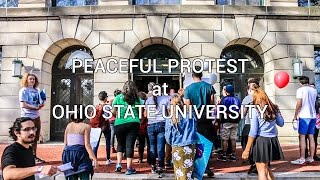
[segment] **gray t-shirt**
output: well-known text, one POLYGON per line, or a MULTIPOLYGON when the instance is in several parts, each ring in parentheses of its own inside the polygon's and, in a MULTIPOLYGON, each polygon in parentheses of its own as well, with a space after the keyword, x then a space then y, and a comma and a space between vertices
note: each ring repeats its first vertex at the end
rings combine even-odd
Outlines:
MULTIPOLYGON (((158 105, 157 108, 149 108, 152 113, 149 113, 148 124, 151 124, 161 122, 165 122, 165 117, 164 119, 163 114, 165 114, 164 110, 166 110, 170 108, 170 102, 171 96, 159 96, 157 97, 157 101, 158 105), (155 113, 152 112, 156 111, 155 112, 155 113)), ((155 105, 155 103, 153 97, 154 96, 152 96, 148 98, 145 103, 146 107, 145 107, 147 110, 147 106, 150 105, 155 105)))
MULTIPOLYGON (((252 104, 253 100, 253 99, 252 95, 248 95, 243 99, 242 104, 243 105, 247 105, 252 104)), ((245 124, 252 124, 250 122, 248 110, 247 113, 245 117, 245 124)))
MULTIPOLYGON (((20 88, 19 95, 19 101, 21 102, 25 102, 30 105, 36 106, 37 107, 40 103, 39 98, 39 94, 38 90, 34 88, 25 87, 21 89, 20 88)), ((39 110, 33 110, 25 108, 21 108, 21 117, 29 117, 33 119, 35 119, 40 116, 39 114, 39 110)))

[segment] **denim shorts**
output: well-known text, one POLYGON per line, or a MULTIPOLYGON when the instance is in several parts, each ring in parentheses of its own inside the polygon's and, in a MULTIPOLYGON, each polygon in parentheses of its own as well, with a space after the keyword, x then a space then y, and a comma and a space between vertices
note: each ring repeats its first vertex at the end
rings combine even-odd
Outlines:
POLYGON ((299 128, 298 130, 299 134, 307 135, 308 134, 314 134, 315 130, 316 118, 299 118, 299 128))

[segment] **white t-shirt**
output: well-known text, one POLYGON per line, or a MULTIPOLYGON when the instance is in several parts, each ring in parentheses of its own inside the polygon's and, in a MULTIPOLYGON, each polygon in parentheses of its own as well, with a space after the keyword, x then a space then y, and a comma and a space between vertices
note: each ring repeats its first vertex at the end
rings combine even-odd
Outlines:
POLYGON ((302 106, 300 111, 298 115, 301 118, 316 118, 315 101, 316 103, 317 91, 312 87, 308 86, 304 86, 298 89, 297 88, 296 98, 298 99, 302 99, 302 106))

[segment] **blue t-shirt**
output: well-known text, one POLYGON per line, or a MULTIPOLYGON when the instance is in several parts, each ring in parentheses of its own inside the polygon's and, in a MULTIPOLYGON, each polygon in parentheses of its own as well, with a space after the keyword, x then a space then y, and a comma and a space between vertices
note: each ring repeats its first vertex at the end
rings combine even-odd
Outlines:
MULTIPOLYGON (((191 105, 196 105, 197 109, 200 110, 202 105, 210 105, 211 97, 213 95, 216 93, 215 88, 214 90, 213 86, 206 82, 202 81, 198 82, 195 82, 191 84, 185 89, 184 94, 184 99, 189 99, 191 103, 191 105)), ((204 111, 203 113, 205 114, 206 107, 205 109, 204 107, 204 111)))
MULTIPOLYGON (((158 105, 157 108, 153 108, 149 107, 149 108, 152 113, 149 113, 148 124, 151 124, 161 122, 165 122, 165 118, 162 115, 166 113, 162 111, 168 110, 170 107, 170 102, 171 96, 159 96, 157 97, 157 101, 158 105), (153 113, 154 112, 156 113, 153 113)), ((145 103, 146 107, 145 107, 147 110, 147 106, 150 105, 155 105, 154 99, 152 95, 151 97, 148 98, 145 103)))
POLYGON ((266 121, 260 117, 260 113, 259 112, 256 108, 252 108, 251 115, 252 115, 251 124, 249 135, 249 136, 254 138, 258 136, 267 137, 276 137, 278 134, 276 126, 277 125, 281 127, 285 126, 284 125, 284 120, 282 116, 278 113, 276 118, 275 120, 270 122, 266 121))
MULTIPOLYGON (((39 95, 39 91, 37 89, 28 87, 23 87, 25 88, 20 89, 19 94, 19 101, 21 102, 25 102, 30 105, 32 105, 36 107, 40 105, 39 95)), ((21 108, 21 117, 29 117, 33 119, 34 119, 40 116, 39 114, 39 110, 34 110, 25 108, 21 108)))
MULTIPOLYGON (((228 95, 228 96, 223 97, 223 98, 220 103, 220 104, 225 106, 226 108, 226 112, 232 114, 230 111, 230 106, 234 105, 238 107, 239 108, 237 108, 233 106, 232 109, 235 112, 240 112, 241 104, 240 100, 236 97, 228 95)), ((240 114, 237 119, 233 119, 229 118, 229 116, 228 115, 227 119, 222 118, 222 122, 225 123, 238 123, 240 120, 241 119, 240 114)), ((235 116, 234 113, 233 116, 235 116)), ((220 111, 222 111, 221 109, 220 111)))

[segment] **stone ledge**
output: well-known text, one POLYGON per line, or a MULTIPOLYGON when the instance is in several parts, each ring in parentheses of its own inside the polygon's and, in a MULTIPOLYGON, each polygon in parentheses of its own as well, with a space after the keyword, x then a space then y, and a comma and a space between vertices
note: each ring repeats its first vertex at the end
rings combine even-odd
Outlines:
POLYGON ((45 17, 72 16, 81 16, 89 18, 96 16, 128 17, 150 15, 180 15, 184 16, 193 15, 207 15, 218 16, 229 15, 270 16, 275 16, 282 15, 298 17, 305 17, 307 18, 311 16, 315 17, 320 16, 320 9, 317 7, 287 7, 265 6, 229 6, 207 5, 152 5, 144 6, 122 5, 113 5, 111 6, 92 6, 70 7, 25 8, 8 8, 7 10, 4 8, 0 8, 0 17, 5 18, 11 17, 13 18, 17 17, 22 18, 45 17))

